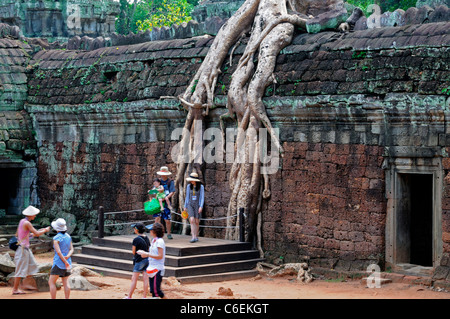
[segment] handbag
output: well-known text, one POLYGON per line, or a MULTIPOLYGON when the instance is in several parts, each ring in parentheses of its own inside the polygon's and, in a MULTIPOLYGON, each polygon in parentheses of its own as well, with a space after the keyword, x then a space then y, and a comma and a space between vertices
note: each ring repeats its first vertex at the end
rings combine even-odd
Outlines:
POLYGON ((20 244, 20 242, 18 242, 18 238, 15 236, 13 236, 9 241, 8 245, 11 250, 16 251, 20 244))
POLYGON ((158 213, 161 211, 161 207, 159 201, 155 198, 152 199, 152 200, 144 202, 144 209, 145 213, 149 215, 153 215, 158 213))

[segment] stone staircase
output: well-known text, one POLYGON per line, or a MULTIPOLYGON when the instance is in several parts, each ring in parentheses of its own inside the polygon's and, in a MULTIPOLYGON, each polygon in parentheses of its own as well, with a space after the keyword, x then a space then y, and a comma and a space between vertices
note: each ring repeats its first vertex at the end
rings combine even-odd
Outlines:
MULTIPOLYGON (((246 243, 209 238, 201 238, 197 243, 189 243, 190 236, 174 235, 174 239, 169 240, 165 238, 166 249, 165 272, 165 277, 173 276, 183 283, 221 281, 255 276, 259 272, 255 269, 257 262, 264 260, 259 257, 259 251, 252 249, 251 243, 246 243)), ((93 243, 82 247, 81 253, 72 256, 73 262, 82 265, 105 275, 126 278, 130 278, 132 273, 132 261, 131 244, 135 235, 123 235, 103 238, 94 238, 93 243)))

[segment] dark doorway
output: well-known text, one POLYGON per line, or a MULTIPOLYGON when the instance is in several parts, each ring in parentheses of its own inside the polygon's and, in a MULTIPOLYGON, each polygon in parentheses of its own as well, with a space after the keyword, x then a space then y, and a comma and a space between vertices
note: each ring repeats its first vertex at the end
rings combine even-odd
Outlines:
POLYGON ((433 174, 399 174, 400 188, 399 193, 399 208, 397 216, 397 263, 407 263, 424 266, 433 266, 433 174))
POLYGON ((21 205, 20 201, 18 197, 18 191, 20 183, 20 177, 22 169, 16 168, 0 168, 0 210, 4 210, 8 215, 17 215, 20 211, 21 205))

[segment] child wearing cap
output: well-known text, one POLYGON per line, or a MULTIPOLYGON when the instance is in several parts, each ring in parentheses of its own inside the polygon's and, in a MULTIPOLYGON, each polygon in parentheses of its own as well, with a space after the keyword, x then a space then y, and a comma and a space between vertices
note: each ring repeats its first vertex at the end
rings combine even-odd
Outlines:
POLYGON ((57 231, 57 235, 53 237, 53 242, 55 253, 48 283, 49 283, 50 293, 52 299, 55 299, 57 290, 56 286, 56 282, 59 277, 62 279, 64 288, 65 298, 69 300, 70 294, 70 287, 68 284, 68 278, 70 275, 70 271, 72 263, 71 256, 74 251, 71 236, 66 233, 67 229, 66 222, 64 219, 60 218, 51 223, 52 228, 57 231))

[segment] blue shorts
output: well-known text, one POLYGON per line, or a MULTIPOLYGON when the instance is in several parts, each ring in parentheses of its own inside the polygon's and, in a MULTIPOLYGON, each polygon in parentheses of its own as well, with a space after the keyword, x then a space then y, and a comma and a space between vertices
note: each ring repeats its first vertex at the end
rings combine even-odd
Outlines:
POLYGON ((157 217, 161 217, 165 220, 171 220, 171 212, 169 208, 164 208, 164 211, 160 213, 152 215, 156 218, 157 217))
POLYGON ((149 262, 147 258, 141 261, 134 264, 133 268, 133 272, 140 272, 138 273, 145 271, 148 266, 149 262))

